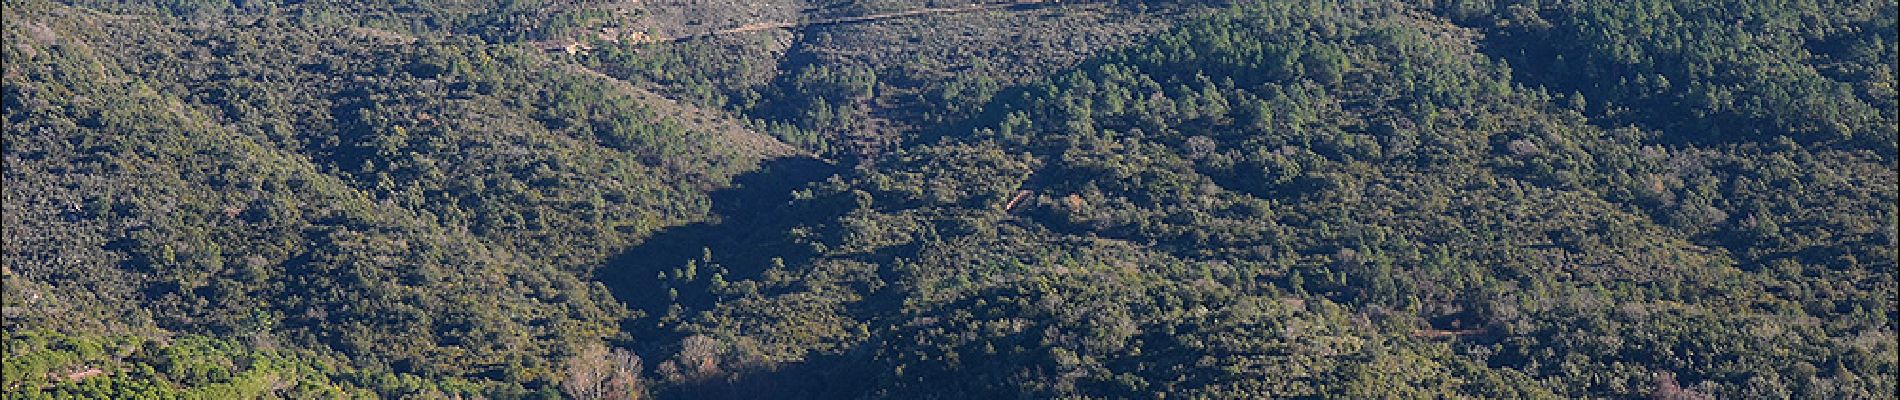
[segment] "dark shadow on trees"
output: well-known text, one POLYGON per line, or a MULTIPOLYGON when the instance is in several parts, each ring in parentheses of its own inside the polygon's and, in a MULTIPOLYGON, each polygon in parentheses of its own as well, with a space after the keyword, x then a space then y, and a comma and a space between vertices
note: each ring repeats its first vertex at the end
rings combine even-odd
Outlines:
POLYGON ((615 297, 632 309, 643 311, 647 316, 625 323, 624 330, 635 334, 640 342, 652 346, 679 339, 656 324, 656 317, 665 314, 668 307, 677 304, 688 310, 702 309, 716 300, 699 288, 713 272, 711 263, 723 267, 728 281, 755 279, 778 259, 789 265, 795 265, 816 256, 813 249, 794 240, 789 231, 805 222, 831 220, 843 214, 845 208, 819 204, 793 203, 793 191, 836 174, 843 168, 813 158, 787 157, 766 161, 755 171, 735 177, 730 187, 710 193, 712 220, 662 230, 635 246, 610 259, 596 274, 596 279, 606 285, 615 297), (691 289, 681 287, 679 299, 673 299, 659 275, 682 267, 690 261, 700 264, 698 276, 691 289))

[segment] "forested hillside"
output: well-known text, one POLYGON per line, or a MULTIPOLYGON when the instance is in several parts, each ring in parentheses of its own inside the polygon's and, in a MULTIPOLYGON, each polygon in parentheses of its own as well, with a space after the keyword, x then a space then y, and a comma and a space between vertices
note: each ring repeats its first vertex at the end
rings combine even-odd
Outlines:
POLYGON ((1900 373, 1900 235, 1895 4, 1836 0, 1031 2, 978 10, 652 41, 756 24, 805 22, 989 2, 908 0, 301 2, 5 0, 1 119, 4 124, 4 392, 7 398, 207 397, 584 398, 1893 398, 1900 373))

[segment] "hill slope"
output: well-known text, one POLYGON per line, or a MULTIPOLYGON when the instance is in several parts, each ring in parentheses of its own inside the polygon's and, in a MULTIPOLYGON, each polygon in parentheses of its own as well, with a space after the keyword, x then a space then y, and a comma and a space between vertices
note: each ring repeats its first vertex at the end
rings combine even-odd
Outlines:
POLYGON ((665 43, 608 39, 964 6, 971 1, 786 1, 300 2, 7 0, 0 95, 5 185, 1 185, 6 397, 840 398, 1425 397, 1893 398, 1896 375, 1900 174, 1895 173, 1895 5, 1870 1, 1410 2, 1069 2, 715 36, 665 43), (591 40, 592 52, 547 52, 539 43, 591 40))

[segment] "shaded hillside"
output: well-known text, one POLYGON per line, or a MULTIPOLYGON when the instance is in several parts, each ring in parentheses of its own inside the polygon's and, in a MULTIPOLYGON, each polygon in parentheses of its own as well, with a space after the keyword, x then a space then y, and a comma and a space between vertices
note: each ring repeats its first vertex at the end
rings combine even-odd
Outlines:
POLYGON ((1881 1, 1070 1, 839 24, 801 25, 662 43, 633 40, 791 21, 822 21, 976 5, 968 0, 393 1, 4 0, 0 50, 0 229, 0 332, 5 342, 0 391, 7 398, 1443 398, 1893 398, 1900 369, 1900 270, 1894 43, 1900 7, 1881 1), (546 50, 544 44, 590 42, 591 51, 546 50))
POLYGON ((236 24, 169 22, 163 17, 120 17, 50 2, 20 1, 6 4, 5 146, 6 312, 8 334, 44 329, 91 334, 203 335, 323 353, 369 375, 332 378, 381 391, 514 397, 531 390, 554 391, 566 356, 621 335, 617 325, 630 315, 604 288, 586 281, 596 264, 657 229, 702 219, 709 210, 706 194, 767 158, 788 156, 792 149, 717 114, 698 112, 517 45, 486 43, 459 36, 401 33, 269 17, 236 24))
MULTIPOLYGON (((1563 99, 1518 82, 1511 69, 1480 52, 1476 33, 1402 4, 1297 3, 1239 7, 1188 23, 1136 46, 991 97, 969 130, 883 156, 838 180, 813 184, 809 204, 853 207, 841 217, 811 220, 784 233, 819 253, 803 265, 719 266, 717 270, 767 269, 759 279, 716 278, 703 295, 682 290, 677 299, 718 298, 717 304, 677 300, 687 318, 671 378, 680 397, 783 393, 790 397, 1216 397, 1634 397, 1673 392, 1737 396, 1885 397, 1892 392, 1895 173, 1878 149, 1750 145, 1682 146, 1665 130, 1600 128, 1563 99), (1769 248, 1809 246, 1826 252, 1777 253, 1769 248), (1842 236, 1809 236, 1820 230, 1855 232, 1842 236)), ((693 288, 706 278, 663 273, 657 283, 693 288)), ((762 259, 715 254, 707 261, 762 259)))

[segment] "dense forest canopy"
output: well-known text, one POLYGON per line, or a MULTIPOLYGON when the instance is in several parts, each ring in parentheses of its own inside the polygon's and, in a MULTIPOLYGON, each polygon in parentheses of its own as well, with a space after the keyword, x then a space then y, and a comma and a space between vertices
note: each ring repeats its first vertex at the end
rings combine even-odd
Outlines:
POLYGON ((3 151, 4 396, 8 398, 1162 398, 1894 398, 1900 377, 1900 211, 1897 5, 1887 0, 1440 1, 1051 1, 843 23, 800 23, 993 3, 961 0, 826 0, 186 1, 4 0, 3 151), (792 26, 655 41, 759 24, 792 26))

